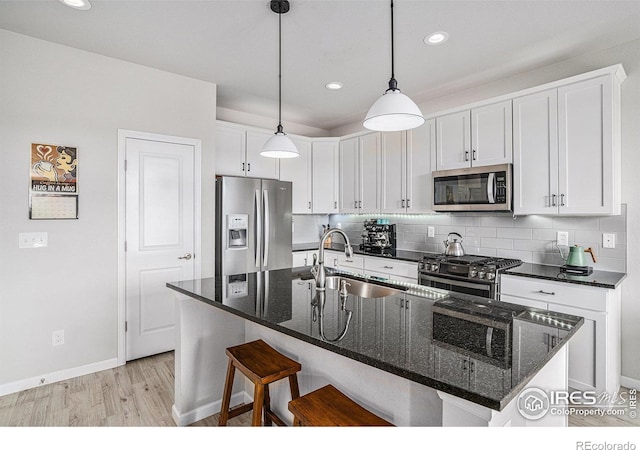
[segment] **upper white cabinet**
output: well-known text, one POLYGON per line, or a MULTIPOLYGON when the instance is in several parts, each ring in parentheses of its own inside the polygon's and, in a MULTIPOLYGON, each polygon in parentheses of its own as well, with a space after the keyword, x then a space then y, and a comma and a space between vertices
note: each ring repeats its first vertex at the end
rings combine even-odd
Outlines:
POLYGON ((299 156, 295 158, 285 158, 280 160, 280 180, 292 182, 292 214, 304 214, 312 212, 312 144, 310 140, 290 137, 299 152, 299 156))
POLYGON ((431 158, 435 143, 435 119, 430 119, 420 128, 399 132, 388 132, 382 133, 381 157, 381 212, 388 213, 418 213, 429 212, 431 208, 432 181, 431 176, 431 158))
POLYGON ((512 162, 512 120, 511 99, 441 116, 436 118, 436 170, 452 169, 508 163, 512 162))
POLYGON ((340 213, 374 213, 380 211, 380 197, 379 193, 380 173, 380 143, 381 139, 379 131, 361 136, 345 139, 340 142, 340 213))
POLYGON ((248 177, 278 179, 279 175, 279 159, 260 156, 260 152, 264 144, 273 134, 265 131, 254 130, 244 126, 221 121, 216 122, 216 160, 215 164, 216 170, 216 175, 247 176, 248 177))
POLYGON ((338 172, 339 146, 338 139, 317 138, 312 140, 312 212, 315 214, 325 214, 338 213, 338 197, 339 189, 338 172))
POLYGON ((619 131, 620 83, 624 76, 616 71, 608 74, 567 84, 540 92, 536 92, 513 99, 514 147, 514 214, 604 215, 620 214, 621 167, 620 158, 619 131))

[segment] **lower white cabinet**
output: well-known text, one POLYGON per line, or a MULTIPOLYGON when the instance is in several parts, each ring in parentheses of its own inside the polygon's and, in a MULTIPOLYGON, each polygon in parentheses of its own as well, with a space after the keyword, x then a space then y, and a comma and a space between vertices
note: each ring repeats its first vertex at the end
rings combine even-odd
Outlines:
POLYGON ((364 260, 364 270, 365 274, 393 280, 417 284, 417 278, 418 264, 416 263, 405 262, 394 259, 367 256, 364 260))
POLYGON ((292 259, 293 263, 292 267, 313 266, 313 256, 316 255, 317 257, 318 250, 314 250, 312 251, 296 251, 292 253, 292 259))
POLYGON ((608 289, 567 283, 533 279, 509 275, 501 275, 500 285, 501 291, 500 300, 529 307, 533 307, 583 317, 585 321, 583 325, 569 343, 569 387, 577 390, 613 394, 619 387, 621 370, 620 363, 620 289, 608 289))

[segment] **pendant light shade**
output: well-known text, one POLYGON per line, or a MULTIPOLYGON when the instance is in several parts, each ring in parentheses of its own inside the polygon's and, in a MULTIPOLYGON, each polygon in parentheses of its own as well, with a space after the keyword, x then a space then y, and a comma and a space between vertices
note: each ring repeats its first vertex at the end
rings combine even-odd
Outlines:
POLYGON ((393 0, 391 0, 391 63, 392 71, 388 90, 371 106, 363 123, 365 128, 377 131, 399 131, 411 129, 421 126, 425 121, 419 108, 409 97, 403 94, 397 86, 397 81, 394 74, 394 43, 393 20, 393 0))
POLYGON ((278 124, 276 132, 264 145, 261 151, 261 156, 276 158, 292 158, 300 156, 298 150, 292 141, 284 133, 281 121, 281 69, 282 65, 281 34, 281 18, 283 14, 289 11, 290 7, 288 0, 271 0, 270 5, 271 10, 279 15, 279 29, 278 31, 279 43, 279 115, 278 124))

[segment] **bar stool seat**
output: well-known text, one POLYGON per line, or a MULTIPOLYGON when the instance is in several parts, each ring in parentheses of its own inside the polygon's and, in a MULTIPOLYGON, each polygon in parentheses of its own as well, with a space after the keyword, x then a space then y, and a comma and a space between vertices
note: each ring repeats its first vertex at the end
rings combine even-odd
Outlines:
POLYGON ((289 402, 288 409, 294 416, 294 426, 393 426, 393 425, 359 405, 330 384, 289 402))
POLYGON ((263 418, 265 426, 275 423, 281 427, 287 424, 270 409, 269 384, 285 378, 289 379, 291 398, 296 400, 299 396, 297 374, 301 369, 300 363, 289 358, 274 349, 262 340, 257 340, 251 342, 228 348, 224 351, 229 359, 219 422, 219 426, 226 426, 228 420, 253 409, 252 426, 260 426, 263 418), (236 368, 254 384, 254 398, 252 403, 238 406, 231 409, 229 407, 232 391, 234 376, 236 368))

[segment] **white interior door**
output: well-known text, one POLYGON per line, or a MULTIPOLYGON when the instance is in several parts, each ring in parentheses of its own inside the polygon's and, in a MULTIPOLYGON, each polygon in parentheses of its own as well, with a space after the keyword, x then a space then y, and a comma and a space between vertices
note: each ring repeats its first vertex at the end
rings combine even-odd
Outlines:
POLYGON ((166 286, 166 282, 193 279, 195 271, 194 255, 196 234, 194 174, 195 146, 181 143, 127 137, 125 141, 126 178, 126 250, 125 254, 126 276, 125 286, 126 322, 126 359, 130 360, 174 349, 174 296, 166 286))

